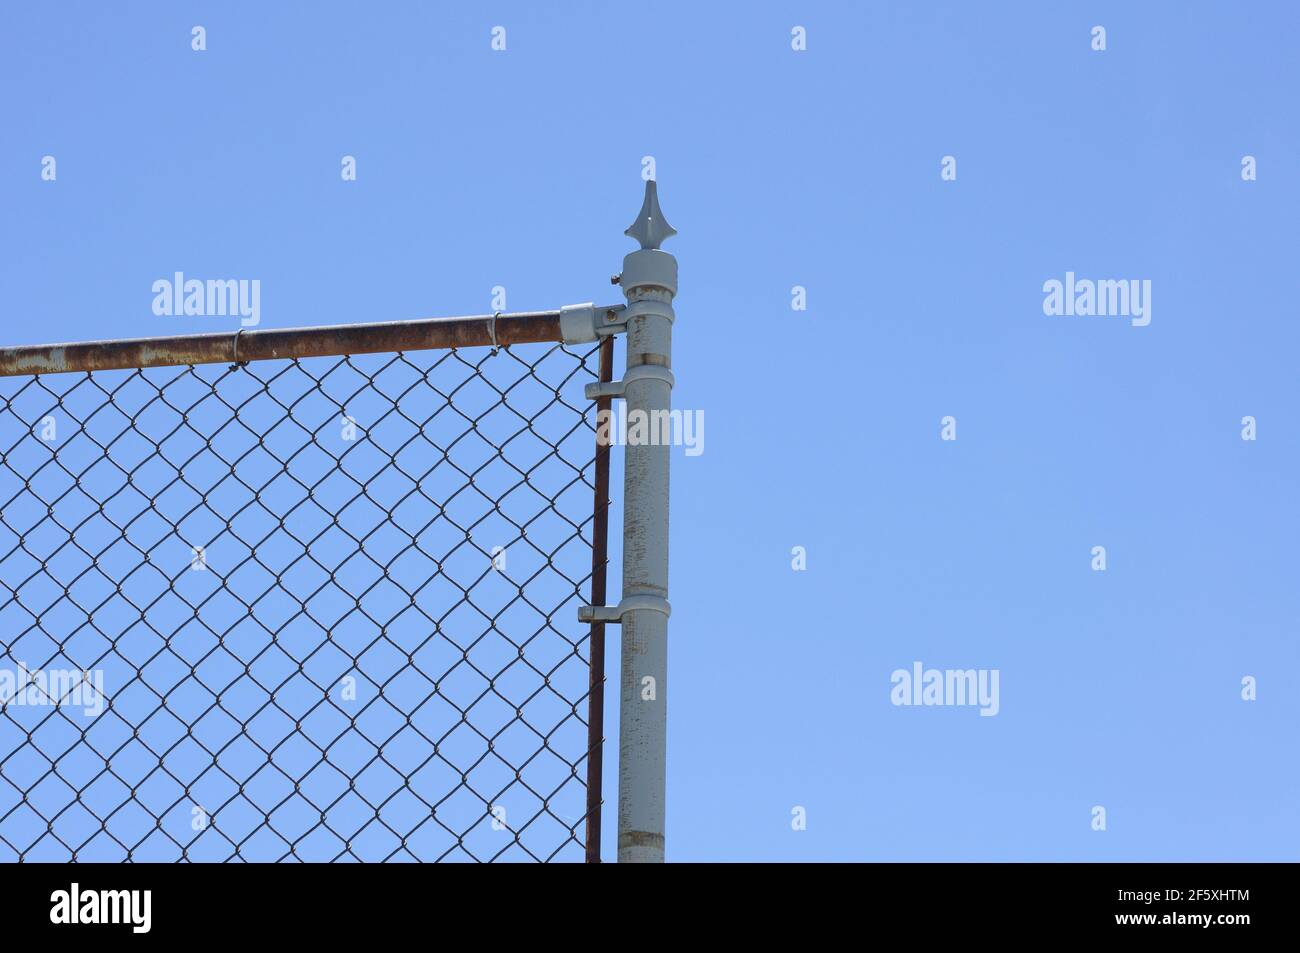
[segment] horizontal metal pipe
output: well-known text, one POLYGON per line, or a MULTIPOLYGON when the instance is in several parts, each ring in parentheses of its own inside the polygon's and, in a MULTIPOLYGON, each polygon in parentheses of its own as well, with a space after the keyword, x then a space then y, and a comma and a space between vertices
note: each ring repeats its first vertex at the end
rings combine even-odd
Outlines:
POLYGON ((559 310, 414 320, 300 328, 251 330, 164 337, 112 340, 0 348, 0 376, 11 376, 285 359, 427 349, 438 349, 562 341, 559 310))

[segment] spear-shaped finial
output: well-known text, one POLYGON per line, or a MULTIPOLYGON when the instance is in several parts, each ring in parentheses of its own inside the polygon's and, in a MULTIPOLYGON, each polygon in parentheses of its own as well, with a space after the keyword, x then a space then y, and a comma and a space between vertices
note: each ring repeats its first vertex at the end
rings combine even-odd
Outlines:
POLYGON ((624 233, 639 242, 642 249, 658 249, 661 242, 678 233, 665 219, 657 198, 657 185, 655 180, 651 179, 645 182, 645 196, 642 207, 635 222, 624 233))

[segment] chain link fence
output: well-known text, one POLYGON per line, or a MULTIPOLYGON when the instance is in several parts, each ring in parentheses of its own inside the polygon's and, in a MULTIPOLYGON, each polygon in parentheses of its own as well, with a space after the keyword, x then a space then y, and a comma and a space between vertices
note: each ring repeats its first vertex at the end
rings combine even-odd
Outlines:
POLYGON ((39 375, 0 379, 0 859, 35 861, 288 861, 581 860, 598 795, 587 797, 591 697, 604 675, 589 669, 594 631, 576 621, 599 569, 598 605, 604 601, 604 507, 592 507, 597 484, 594 410, 582 387, 601 376, 596 345, 524 344, 39 375))

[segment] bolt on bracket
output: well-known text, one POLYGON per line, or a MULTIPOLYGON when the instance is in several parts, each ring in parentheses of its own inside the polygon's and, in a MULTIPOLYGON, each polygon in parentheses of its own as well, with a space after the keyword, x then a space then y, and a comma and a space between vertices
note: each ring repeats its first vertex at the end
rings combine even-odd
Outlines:
POLYGON ((563 306, 560 311, 561 336, 565 344, 575 344, 593 342, 599 338, 625 332, 627 323, 626 305, 594 306, 591 302, 563 306))

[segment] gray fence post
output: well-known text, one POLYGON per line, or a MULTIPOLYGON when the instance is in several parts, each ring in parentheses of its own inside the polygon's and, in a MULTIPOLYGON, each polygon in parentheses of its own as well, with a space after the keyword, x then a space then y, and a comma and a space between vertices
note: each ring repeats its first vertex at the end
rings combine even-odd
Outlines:
POLYGON ((675 234, 659 207, 655 180, 647 181, 643 205, 636 221, 625 232, 642 246, 625 257, 620 282, 626 298, 626 370, 623 382, 629 432, 640 414, 651 440, 634 444, 624 432, 624 508, 622 581, 618 857, 619 862, 663 862, 664 850, 667 671, 669 478, 668 412, 672 403, 671 336, 674 314, 672 302, 678 286, 676 258, 659 248, 662 241, 675 234))
POLYGON ((622 597, 618 606, 580 606, 579 620, 621 624, 618 858, 620 862, 663 862, 664 854, 667 669, 669 486, 672 375, 671 362, 672 302, 677 290, 677 262, 658 246, 677 232, 662 217, 655 181, 647 181, 643 205, 636 221, 624 233, 640 242, 640 249, 625 256, 620 282, 628 304, 620 308, 594 308, 591 304, 567 306, 561 312, 562 340, 571 344, 626 331, 626 369, 622 381, 586 385, 588 399, 623 397, 626 417, 616 430, 608 420, 603 429, 624 444, 624 492, 622 597))

